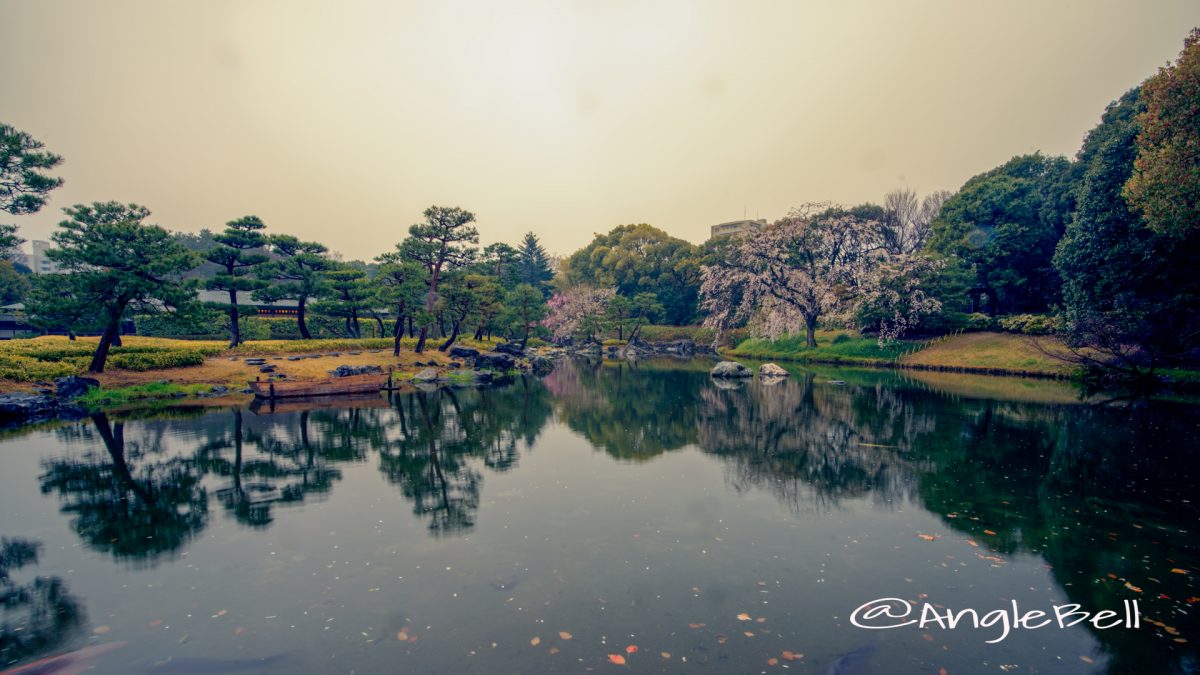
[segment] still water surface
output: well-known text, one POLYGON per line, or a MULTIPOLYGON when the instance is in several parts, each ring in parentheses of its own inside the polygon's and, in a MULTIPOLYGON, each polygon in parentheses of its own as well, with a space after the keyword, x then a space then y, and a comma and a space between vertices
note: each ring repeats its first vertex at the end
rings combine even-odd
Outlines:
POLYGON ((93 673, 467 673, 620 672, 621 665, 641 672, 956 673, 1193 673, 1200 667, 1200 547, 1196 539, 1200 407, 1186 403, 1084 406, 1063 385, 996 379, 842 371, 801 372, 781 384, 713 382, 697 363, 567 363, 544 379, 522 378, 505 387, 418 392, 327 409, 180 409, 100 416, 74 423, 11 433, 0 442, 0 576, 0 669, 79 649, 93 673), (864 631, 849 621, 855 607, 886 596, 941 610, 1043 610, 1074 602, 1091 613, 1139 601, 1141 628, 1048 627, 1001 636, 1001 626, 864 631))

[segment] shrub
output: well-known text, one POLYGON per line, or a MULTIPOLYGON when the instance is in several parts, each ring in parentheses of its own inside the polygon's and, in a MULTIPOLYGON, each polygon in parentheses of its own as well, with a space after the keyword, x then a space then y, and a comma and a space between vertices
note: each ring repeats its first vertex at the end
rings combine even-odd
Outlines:
POLYGON ((135 371, 144 371, 170 368, 202 365, 205 359, 205 355, 202 351, 194 349, 176 349, 174 350, 140 351, 131 352, 120 351, 110 355, 108 363, 115 367, 135 371))
POLYGON ((1058 317, 1046 314, 1035 315, 1031 314, 1021 314, 1001 318, 998 322, 1000 328, 1005 331, 1030 335, 1045 335, 1052 334, 1060 330, 1061 326, 1058 317))
POLYGON ((961 328, 966 331, 988 331, 996 329, 996 320, 987 315, 980 313, 971 313, 964 316, 961 328))
POLYGON ((850 341, 851 340, 850 336, 845 333, 839 333, 832 338, 831 343, 835 345, 850 341))

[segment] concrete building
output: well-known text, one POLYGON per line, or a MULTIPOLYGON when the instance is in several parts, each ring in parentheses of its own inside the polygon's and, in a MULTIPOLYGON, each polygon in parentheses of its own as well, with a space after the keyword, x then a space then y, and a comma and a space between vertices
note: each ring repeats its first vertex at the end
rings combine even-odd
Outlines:
POLYGON ((761 230, 767 223, 766 219, 750 220, 743 219, 719 224, 711 226, 711 230, 710 239, 722 236, 726 236, 761 230))
POLYGON ((26 253, 22 252, 20 261, 30 269, 33 274, 45 274, 57 272, 58 270, 57 264, 48 258, 45 254, 52 247, 49 242, 38 240, 34 240, 30 242, 31 246, 31 253, 26 253))

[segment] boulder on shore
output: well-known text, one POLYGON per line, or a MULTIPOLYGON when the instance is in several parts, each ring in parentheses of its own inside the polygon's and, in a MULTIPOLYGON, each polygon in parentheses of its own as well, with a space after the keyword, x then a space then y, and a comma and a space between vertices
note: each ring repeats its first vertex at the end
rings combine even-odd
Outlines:
POLYGON ((58 417, 78 418, 86 415, 87 411, 77 404, 66 402, 53 396, 23 393, 0 394, 0 426, 18 425, 58 417))
POLYGON ((774 363, 767 363, 760 366, 759 371, 760 376, 765 377, 786 377, 790 375, 786 370, 774 363))
POLYGON ((495 345, 492 350, 495 352, 506 354, 517 357, 521 357, 525 355, 524 349, 519 344, 510 342, 506 342, 495 345))
POLYGON ((464 359, 477 357, 480 353, 478 350, 470 347, 454 346, 449 349, 448 355, 452 358, 462 358, 464 359))
POLYGON ((490 352, 477 356, 474 365, 476 369, 485 370, 508 371, 514 368, 515 362, 512 356, 504 353, 490 352))
POLYGON ((710 375, 715 378, 747 378, 753 376, 753 372, 748 368, 742 364, 730 361, 721 361, 714 366, 710 372, 710 375))
POLYGON ((336 368, 328 372, 333 377, 343 377, 366 374, 379 374, 383 372, 382 368, 377 365, 355 366, 341 365, 336 368))
POLYGON ((55 381, 55 392, 58 397, 64 399, 72 399, 85 394, 89 389, 100 386, 100 382, 93 378, 73 376, 59 377, 55 381))
POLYGON ((421 383, 435 383, 439 378, 438 372, 432 368, 425 368, 412 377, 413 381, 421 383))

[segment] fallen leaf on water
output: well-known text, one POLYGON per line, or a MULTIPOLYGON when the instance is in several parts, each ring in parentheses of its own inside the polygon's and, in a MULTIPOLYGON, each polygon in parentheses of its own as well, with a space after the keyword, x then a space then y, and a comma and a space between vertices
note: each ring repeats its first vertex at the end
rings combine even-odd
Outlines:
POLYGON ((765 623, 767 619, 764 617, 760 617, 756 619, 757 624, 758 623, 765 623))
POLYGON ((767 664, 770 666, 776 666, 779 662, 777 658, 771 658, 767 660, 767 664))
POLYGON ((1179 568, 1174 568, 1170 570, 1173 573, 1185 575, 1189 574, 1189 571, 1185 569, 1179 568))
POLYGON ((399 630, 396 636, 399 641, 405 642, 409 640, 409 636, 405 629, 399 630))
POLYGON ((1094 660, 1090 657, 1081 655, 1079 658, 1086 663, 1090 664, 1094 664, 1094 660))
POLYGON ((1185 601, 1189 604, 1195 604, 1199 602, 1200 602, 1200 597, 1194 596, 1189 596, 1185 601))
POLYGON ((747 637, 754 637, 755 635, 753 632, 749 631, 745 631, 744 634, 747 637))
POLYGON ((660 653, 660 654, 663 659, 670 659, 672 655, 668 652, 664 651, 660 653))
POLYGON ((105 625, 94 627, 93 632, 94 634, 101 635, 108 633, 111 629, 105 625))
POLYGON ((156 627, 162 624, 164 620, 158 619, 149 622, 148 625, 151 627, 156 627))
POLYGON ((223 609, 214 614, 212 618, 218 618, 227 614, 229 610, 223 609))
POLYGON ((234 629, 234 634, 237 635, 242 635, 244 632, 244 628, 240 626, 239 626, 234 629))
POLYGON ((985 529, 983 532, 988 535, 995 536, 998 534, 996 532, 991 530, 985 529))
POLYGON ((919 533, 917 536, 919 538, 926 541, 934 541, 937 537, 933 535, 919 533))
POLYGON ((535 646, 539 645, 541 641, 540 637, 534 636, 530 641, 531 646, 535 646))
POLYGON ((548 652, 552 655, 559 653, 560 650, 556 647, 551 647, 548 652))
POLYGON ((746 613, 739 613, 736 618, 741 621, 747 621, 751 620, 750 614, 746 613))
POLYGON ((692 629, 699 629, 705 627, 705 623, 690 623, 689 622, 688 627, 692 629))
POLYGON ((626 653, 630 654, 634 654, 638 651, 638 647, 635 645, 630 645, 625 648, 626 653))
POLYGON ((570 640, 574 637, 572 634, 566 631, 560 631, 558 634, 561 640, 570 640))
POLYGON ((967 542, 970 546, 978 548, 979 546, 978 542, 975 541, 971 539, 968 539, 967 542))
POLYGON ((942 667, 940 667, 938 671, 938 675, 948 675, 946 668, 942 667))
POLYGON ((799 659, 803 657, 803 654, 799 653, 796 653, 789 651, 784 650, 781 655, 783 659, 789 661, 794 661, 799 659))
POLYGON ((1135 586, 1128 582, 1125 582, 1124 586, 1130 590, 1138 593, 1142 593, 1143 591, 1140 587, 1135 586))
POLYGON ((626 661, 625 657, 619 654, 608 654, 608 660, 612 663, 618 665, 625 665, 626 661))

